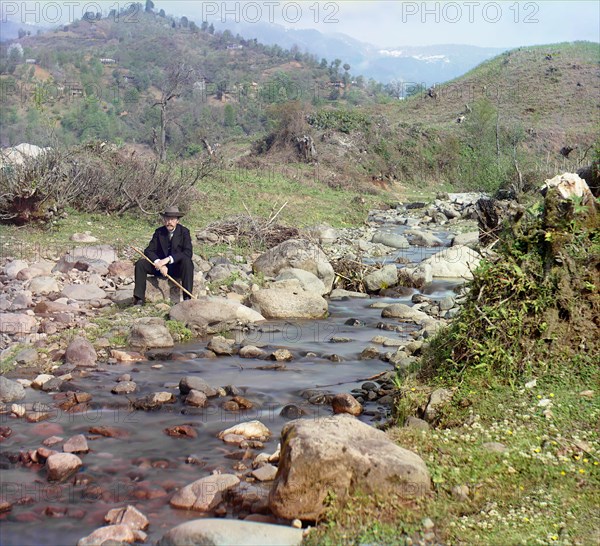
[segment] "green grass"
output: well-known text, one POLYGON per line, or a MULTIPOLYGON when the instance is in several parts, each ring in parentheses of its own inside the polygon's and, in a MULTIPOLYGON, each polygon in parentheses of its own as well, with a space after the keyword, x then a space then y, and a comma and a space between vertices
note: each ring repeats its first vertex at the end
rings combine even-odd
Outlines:
MULTIPOLYGON (((318 180, 318 175, 308 165, 288 166, 283 172, 222 171, 215 176, 202 181, 198 186, 204 197, 191 205, 190 211, 181 222, 193 232, 199 231, 212 222, 239 215, 251 214, 256 217, 270 218, 286 203, 274 222, 301 228, 325 222, 337 227, 357 225, 365 221, 369 210, 385 200, 394 200, 388 195, 366 195, 355 191, 331 188, 318 180)), ((148 244, 153 230, 161 224, 160 219, 139 214, 110 215, 106 214, 85 214, 68 209, 67 216, 48 226, 35 226, 29 225, 22 227, 0 225, 0 256, 9 256, 56 259, 75 246, 84 246, 70 241, 71 234, 89 231, 98 240, 98 244, 109 244, 126 256, 134 256, 128 246, 133 245, 142 249, 148 244)), ((226 248, 205 247, 195 244, 196 253, 209 256, 226 248)), ((242 248, 234 248, 245 254, 251 249, 242 248)))
MULTIPOLYGON (((398 498, 376 499, 357 496, 345 507, 333 507, 308 544, 405 544, 406 535, 416 539, 423 534, 422 519, 428 517, 434 521, 437 539, 444 544, 487 544, 491 545, 536 544, 596 544, 599 538, 600 516, 597 510, 597 500, 600 489, 600 437, 597 425, 600 415, 600 398, 597 391, 600 375, 598 368, 590 367, 588 375, 575 378, 566 367, 561 373, 537 378, 537 386, 527 389, 523 383, 514 388, 498 382, 488 375, 471 374, 459 387, 452 402, 444 411, 442 418, 456 426, 425 431, 403 428, 392 429, 389 434, 398 444, 419 454, 428 466, 435 489, 431 495, 415 504, 402 503, 398 498), (482 446, 488 442, 500 442, 506 446, 505 453, 492 453, 482 446), (456 486, 468 486, 468 499, 462 500, 451 494, 456 486), (595 387, 596 393, 591 397, 579 394, 595 387)), ((404 396, 420 396, 408 387, 404 396)))

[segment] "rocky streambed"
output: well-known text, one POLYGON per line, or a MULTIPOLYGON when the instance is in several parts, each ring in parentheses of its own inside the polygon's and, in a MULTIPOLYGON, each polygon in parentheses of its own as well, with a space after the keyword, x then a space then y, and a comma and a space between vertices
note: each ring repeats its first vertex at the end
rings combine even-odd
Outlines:
MULTIPOLYGON (((161 301, 150 308, 185 324, 200 337, 189 343, 176 344, 163 316, 133 317, 131 325, 117 324, 107 336, 94 336, 93 317, 131 298, 131 266, 108 247, 81 247, 53 261, 26 262, 17 256, 5 259, 0 303, 3 356, 19 363, 16 369, 0 379, 2 494, 0 501, 3 544, 101 544, 105 541, 179 544, 205 533, 225 533, 230 543, 238 536, 273 536, 278 544, 299 542, 304 528, 320 515, 328 490, 343 496, 357 486, 367 491, 401 493, 412 498, 430 490, 426 466, 416 455, 397 446, 372 426, 387 421, 393 408, 395 375, 411 374, 424 343, 458 310, 463 282, 478 261, 476 234, 457 234, 457 227, 473 213, 474 197, 460 195, 441 200, 429 207, 403 206, 370 214, 368 226, 353 230, 314 229, 307 239, 287 241, 250 262, 232 259, 196 260, 199 300, 166 305, 171 289, 160 281, 151 288, 150 298, 161 301), (331 264, 339 260, 384 266, 360 271, 368 295, 333 287, 337 274, 331 264), (126 346, 114 345, 115 336, 127 337, 126 346), (280 524, 275 531, 257 524, 280 524)), ((434 392, 422 416, 434 420, 436 407, 449 393, 434 392)), ((427 426, 426 422, 412 419, 410 426, 427 426)))

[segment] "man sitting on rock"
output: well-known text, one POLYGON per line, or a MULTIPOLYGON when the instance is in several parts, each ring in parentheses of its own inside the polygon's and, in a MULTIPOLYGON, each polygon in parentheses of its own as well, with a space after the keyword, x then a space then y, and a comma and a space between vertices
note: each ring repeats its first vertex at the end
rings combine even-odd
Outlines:
MULTIPOLYGON (((168 274, 172 277, 181 279, 181 284, 188 292, 192 293, 193 281, 192 243, 189 229, 178 223, 182 215, 177 207, 168 207, 162 214, 163 226, 156 230, 144 254, 153 262, 154 266, 145 259, 138 260, 135 265, 135 276, 134 305, 143 305, 145 301, 147 275, 164 276, 168 274)), ((184 299, 190 299, 189 295, 184 293, 184 299)))

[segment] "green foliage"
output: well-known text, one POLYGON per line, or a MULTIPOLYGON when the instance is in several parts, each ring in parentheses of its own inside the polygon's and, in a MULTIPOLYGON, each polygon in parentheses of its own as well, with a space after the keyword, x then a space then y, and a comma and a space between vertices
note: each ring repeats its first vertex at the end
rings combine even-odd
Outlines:
POLYGON ((587 207, 577 208, 576 204, 555 199, 555 193, 549 192, 543 212, 534 216, 529 215, 506 229, 495 249, 500 256, 493 262, 483 262, 475 272, 467 301, 452 324, 434 339, 424 358, 423 375, 462 375, 471 371, 494 374, 508 382, 529 373, 544 373, 569 364, 574 374, 581 371, 572 368, 573 356, 583 348, 597 360, 600 353, 598 329, 593 320, 600 312, 600 297, 592 288, 599 284, 600 257, 598 216, 588 214, 587 207))
POLYGON ((356 131, 360 131, 364 133, 368 132, 371 125, 371 121, 368 115, 362 112, 354 110, 336 109, 323 109, 308 117, 308 123, 314 127, 321 130, 335 130, 349 134, 356 131))
POLYGON ((193 332, 182 323, 176 320, 167 320, 166 325, 173 338, 176 342, 181 343, 189 341, 193 339, 193 332))

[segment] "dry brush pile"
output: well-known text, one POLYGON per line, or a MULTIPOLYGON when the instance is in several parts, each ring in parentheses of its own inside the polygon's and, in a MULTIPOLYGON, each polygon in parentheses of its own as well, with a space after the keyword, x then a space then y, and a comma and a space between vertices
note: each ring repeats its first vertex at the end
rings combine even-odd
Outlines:
POLYGON ((0 167, 0 221, 20 225, 31 222, 48 220, 65 208, 70 207, 83 212, 97 212, 120 213, 135 209, 147 214, 154 214, 168 206, 177 204, 184 209, 198 197, 195 185, 217 167, 217 161, 210 159, 200 161, 193 165, 184 167, 173 163, 151 162, 103 144, 89 144, 67 150, 52 149, 21 164, 5 164, 0 167))

